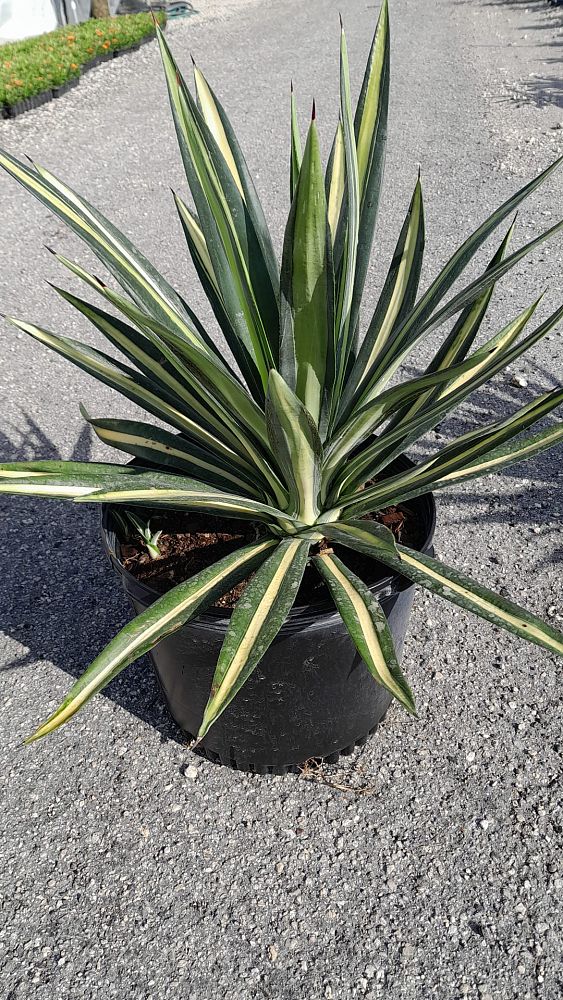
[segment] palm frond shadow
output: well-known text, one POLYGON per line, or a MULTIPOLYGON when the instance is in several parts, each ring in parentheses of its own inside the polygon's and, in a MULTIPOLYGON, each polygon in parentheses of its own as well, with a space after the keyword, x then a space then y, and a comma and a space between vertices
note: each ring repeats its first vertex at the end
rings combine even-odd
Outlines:
POLYGON ((521 80, 508 89, 509 99, 520 105, 533 104, 540 108, 551 104, 557 107, 563 107, 563 81, 559 75, 540 75, 525 80, 521 80))
MULTIPOLYGON (((5 596, 3 602, 2 631, 28 650, 4 666, 3 670, 22 670, 43 660, 53 663, 75 679, 131 616, 126 601, 109 566, 101 556, 99 532, 99 510, 57 501, 11 497, 0 500, 4 529, 0 534, 0 558, 4 567, 5 596)), ((145 658, 124 672, 103 691, 104 696, 157 730, 163 739, 184 741, 167 712, 156 677, 145 658)), ((63 455, 30 414, 23 411, 21 425, 0 430, 0 461, 24 461, 67 458, 82 461, 90 461, 92 449, 91 433, 88 424, 80 433, 69 455, 63 455)), ((39 718, 29 718, 30 731, 39 718)), ((53 697, 53 703, 61 699, 58 691, 53 697)))
MULTIPOLYGON (((492 7, 512 7, 525 9, 528 12, 538 12, 547 13, 553 15, 562 4, 563 0, 481 0, 483 6, 492 7)), ((558 23, 552 16, 548 20, 533 24, 532 27, 537 28, 544 26, 548 27, 558 23)), ((472 4, 474 7, 475 0, 456 0, 456 5, 461 5, 472 4)))

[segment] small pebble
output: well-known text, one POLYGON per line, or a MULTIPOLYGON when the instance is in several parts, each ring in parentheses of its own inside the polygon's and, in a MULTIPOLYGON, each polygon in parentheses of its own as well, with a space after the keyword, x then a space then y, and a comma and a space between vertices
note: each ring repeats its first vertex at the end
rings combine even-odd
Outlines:
POLYGON ((510 380, 510 386, 525 388, 528 384, 527 379, 523 376, 519 374, 514 374, 510 380))

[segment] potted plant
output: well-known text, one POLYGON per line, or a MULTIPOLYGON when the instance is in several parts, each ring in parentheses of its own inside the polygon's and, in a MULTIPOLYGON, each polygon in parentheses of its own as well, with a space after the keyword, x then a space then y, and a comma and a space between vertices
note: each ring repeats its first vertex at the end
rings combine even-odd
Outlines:
POLYGON ((365 737, 381 719, 393 697, 410 713, 415 701, 398 663, 415 583, 552 652, 563 653, 563 636, 555 628, 432 557, 433 492, 530 457, 563 439, 562 423, 528 434, 529 428, 563 402, 563 389, 547 392, 501 420, 478 426, 415 465, 404 456, 407 449, 468 397, 545 336, 563 315, 563 307, 523 337, 537 301, 479 347, 474 345, 497 280, 562 226, 562 222, 509 254, 512 222, 485 271, 446 301, 447 293, 487 238, 558 165, 551 165, 498 209, 464 242, 422 294, 417 294, 424 246, 423 199, 419 177, 373 317, 359 338, 360 310, 382 181, 389 85, 388 9, 383 2, 356 110, 352 114, 346 40, 342 31, 340 62, 340 118, 325 175, 321 163, 314 111, 302 153, 293 94, 291 98, 290 210, 279 268, 257 194, 227 115, 198 68, 194 67, 197 101, 189 91, 159 30, 158 36, 178 140, 196 211, 174 196, 190 254, 235 362, 230 364, 188 304, 109 221, 48 171, 1 154, 2 166, 81 236, 121 286, 121 293, 60 254, 56 258, 112 307, 110 312, 58 287, 59 294, 90 321, 122 355, 122 360, 19 319, 11 323, 138 404, 172 429, 147 422, 86 417, 101 440, 135 458, 127 465, 55 461, 1 465, 0 491, 101 504, 104 544, 138 614, 102 651, 30 741, 51 733, 127 666, 150 649, 172 713, 202 754, 256 771, 281 771, 311 756, 332 757, 365 737), (421 341, 448 321, 453 320, 425 373, 394 385, 391 379, 421 341))

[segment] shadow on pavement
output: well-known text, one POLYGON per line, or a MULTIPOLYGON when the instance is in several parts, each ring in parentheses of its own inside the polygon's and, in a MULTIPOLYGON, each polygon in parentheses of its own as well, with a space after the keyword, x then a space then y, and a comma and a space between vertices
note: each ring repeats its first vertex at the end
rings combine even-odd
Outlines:
MULTIPOLYGON (((3 530, 0 534, 0 556, 4 570, 5 593, 2 611, 2 631, 29 650, 2 667, 3 671, 20 669, 43 660, 54 663, 74 678, 78 677, 104 646, 131 617, 126 600, 113 573, 102 555, 99 532, 99 511, 63 502, 6 496, 1 499, 3 530)), ((169 716, 155 675, 146 657, 125 670, 101 693, 157 730, 163 739, 185 740, 169 716)), ((63 458, 58 449, 28 413, 22 413, 21 427, 4 428, 0 435, 0 461, 25 461, 63 458)), ((76 461, 89 461, 92 451, 90 429, 87 424, 80 434, 68 459, 76 461)), ((30 719, 30 729, 46 715, 49 706, 37 706, 36 717, 30 719)))
MULTIPOLYGON (((554 58, 541 59, 540 65, 554 64, 555 70, 553 74, 548 70, 520 80, 508 89, 509 97, 504 99, 514 101, 516 105, 533 104, 538 107, 552 105, 563 108, 563 80, 561 71, 562 61, 561 54, 554 58)), ((530 32, 538 32, 548 30, 554 33, 560 32, 563 27, 563 0, 556 3, 551 0, 481 0, 482 5, 488 7, 511 7, 524 9, 527 14, 537 14, 536 20, 521 27, 525 36, 530 32)), ((560 35, 547 42, 539 42, 535 37, 533 44, 541 47, 560 48, 563 43, 563 39, 560 35)), ((474 0, 456 0, 457 4, 474 3, 474 0)))

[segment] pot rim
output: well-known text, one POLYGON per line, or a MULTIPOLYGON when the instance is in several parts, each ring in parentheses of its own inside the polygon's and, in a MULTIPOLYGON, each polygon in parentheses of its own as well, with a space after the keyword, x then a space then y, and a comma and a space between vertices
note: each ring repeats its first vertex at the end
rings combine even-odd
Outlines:
MULTIPOLYGON (((121 577, 125 591, 129 596, 133 590, 143 595, 145 603, 150 604, 164 595, 145 582, 138 579, 124 567, 119 554, 117 534, 109 521, 115 504, 103 503, 101 507, 100 525, 103 549, 115 572, 121 577)), ((306 624, 306 618, 312 622, 323 621, 337 614, 334 604, 329 600, 310 604, 293 606, 285 623, 299 619, 299 624, 306 624)), ((434 495, 430 492, 419 496, 413 500, 421 509, 427 525, 425 540, 418 550, 425 554, 433 554, 433 539, 436 522, 436 507, 434 495)), ((390 572, 367 585, 369 589, 377 597, 387 597, 400 592, 415 584, 396 572, 390 572)), ((200 613, 194 621, 202 624, 217 625, 230 619, 233 609, 210 607, 200 613)), ((405 455, 400 455, 390 466, 397 466, 397 471, 409 467, 414 467, 415 463, 405 455)))

